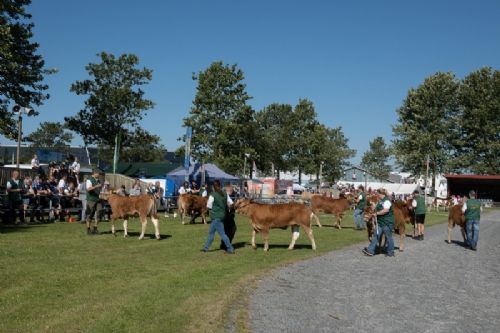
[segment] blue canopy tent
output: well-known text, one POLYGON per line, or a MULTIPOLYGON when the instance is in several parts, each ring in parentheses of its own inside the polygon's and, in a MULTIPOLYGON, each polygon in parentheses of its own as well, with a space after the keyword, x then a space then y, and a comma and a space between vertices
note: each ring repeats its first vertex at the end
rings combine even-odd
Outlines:
MULTIPOLYGON (((229 183, 239 183, 240 179, 223 171, 214 164, 208 163, 204 164, 196 163, 191 165, 188 171, 189 182, 196 181, 198 185, 201 185, 202 179, 202 173, 205 172, 205 183, 210 183, 217 179, 221 181, 222 184, 229 183)), ((186 172, 183 167, 180 167, 167 174, 168 178, 172 179, 177 187, 181 186, 185 179, 186 172)))

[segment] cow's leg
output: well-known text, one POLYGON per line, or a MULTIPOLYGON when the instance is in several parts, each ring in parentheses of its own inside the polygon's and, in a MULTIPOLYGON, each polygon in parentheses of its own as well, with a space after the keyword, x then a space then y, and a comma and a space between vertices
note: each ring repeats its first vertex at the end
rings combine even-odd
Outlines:
POLYGON ((147 224, 147 217, 141 216, 140 215, 141 229, 141 233, 139 237, 139 240, 142 240, 144 237, 145 232, 147 224))
POLYGON ((128 217, 125 217, 123 222, 124 234, 124 238, 128 237, 128 217))
POLYGON ((447 243, 450 244, 451 244, 451 235, 453 227, 453 223, 451 219, 449 219, 448 222, 448 236, 447 243))
POLYGON ((295 243, 299 236, 300 235, 299 230, 299 226, 297 225, 293 225, 292 228, 292 240, 288 248, 289 250, 293 250, 295 243))
POLYGON ((264 229, 264 230, 261 231, 262 236, 264 243, 264 251, 266 251, 266 253, 269 249, 269 230, 264 229))
POLYGON ((158 218, 156 218, 152 216, 151 219, 153 224, 155 228, 155 235, 156 239, 158 239, 159 241, 160 237, 159 226, 159 222, 158 218))
POLYGON ((340 231, 341 227, 340 222, 341 222, 342 216, 339 214, 335 214, 335 219, 336 221, 334 226, 338 228, 340 231))
POLYGON ((311 214, 311 218, 314 217, 315 219, 315 221, 318 226, 318 227, 322 227, 322 226, 318 217, 318 212, 313 211, 311 214))
POLYGON ((463 239, 465 244, 467 244, 467 240, 465 228, 463 227, 461 227, 461 231, 463 239))
POLYGON ((251 245, 253 249, 254 249, 258 248, 256 246, 256 242, 255 237, 256 239, 256 232, 254 228, 252 231, 251 245))
POLYGON ((404 251, 404 242, 406 235, 405 226, 405 222, 403 221, 401 226, 398 229, 400 236, 399 251, 402 252, 404 251))
POLYGON ((115 221, 116 219, 113 215, 111 218, 111 227, 112 235, 115 236, 116 236, 115 229, 115 221))
POLYGON ((311 242, 312 248, 312 250, 316 250, 316 245, 313 234, 313 229, 308 226, 303 226, 304 229, 306 234, 307 234, 311 242))

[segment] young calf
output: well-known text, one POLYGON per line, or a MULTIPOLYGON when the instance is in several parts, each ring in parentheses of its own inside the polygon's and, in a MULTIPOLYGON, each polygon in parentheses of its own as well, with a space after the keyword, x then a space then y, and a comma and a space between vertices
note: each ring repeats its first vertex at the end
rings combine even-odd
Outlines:
POLYGON ((260 232, 264 241, 264 251, 268 251, 269 247, 268 237, 270 228, 285 228, 292 225, 292 239, 288 249, 292 250, 299 235, 299 226, 303 227, 311 242, 313 250, 316 250, 316 246, 311 225, 312 211, 304 205, 299 203, 277 204, 262 204, 256 203, 248 199, 240 199, 235 203, 236 212, 247 216, 251 220, 252 230, 252 238, 251 243, 253 248, 256 249, 255 237, 257 232, 260 232))

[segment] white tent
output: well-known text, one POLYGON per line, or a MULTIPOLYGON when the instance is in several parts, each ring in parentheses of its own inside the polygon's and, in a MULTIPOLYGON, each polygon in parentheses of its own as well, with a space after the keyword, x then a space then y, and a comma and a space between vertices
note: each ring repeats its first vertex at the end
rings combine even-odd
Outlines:
MULTIPOLYGON (((370 188, 374 190, 381 188, 387 189, 388 194, 396 193, 394 194, 398 195, 405 194, 410 194, 418 188, 418 184, 404 184, 394 183, 372 182, 367 182, 366 185, 366 189, 370 188)), ((341 184, 353 184, 356 188, 360 185, 365 186, 365 182, 338 182, 341 184)))

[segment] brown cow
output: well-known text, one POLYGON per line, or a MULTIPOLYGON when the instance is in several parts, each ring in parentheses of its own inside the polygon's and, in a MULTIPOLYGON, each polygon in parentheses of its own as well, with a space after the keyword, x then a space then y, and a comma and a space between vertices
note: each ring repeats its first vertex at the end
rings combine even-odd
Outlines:
POLYGON ((141 222, 142 228, 139 239, 143 239, 147 223, 147 217, 150 216, 155 229, 155 235, 157 239, 160 239, 159 226, 159 221, 157 213, 156 201, 154 197, 147 194, 145 194, 138 196, 121 196, 117 194, 110 194, 106 196, 111 207, 112 213, 111 217, 112 229, 112 234, 116 236, 115 231, 115 220, 122 217, 124 220, 123 224, 124 230, 124 237, 128 237, 128 217, 138 214, 141 222))
POLYGON ((335 199, 328 197, 320 195, 313 195, 311 198, 311 208, 316 222, 319 227, 322 227, 318 217, 319 212, 322 211, 326 214, 332 214, 336 216, 336 224, 334 225, 341 229, 341 221, 345 213, 345 211, 349 209, 350 205, 350 200, 342 197, 338 199, 335 199))
POLYGON ((311 242, 313 250, 316 250, 316 246, 311 225, 312 212, 309 208, 302 204, 297 203, 277 204, 262 204, 256 203, 248 199, 240 199, 235 203, 236 212, 245 215, 250 218, 253 231, 252 234, 251 244, 254 249, 256 248, 255 237, 257 232, 260 232, 264 241, 264 251, 268 251, 269 247, 268 237, 270 228, 285 228, 291 225, 293 231, 291 243, 287 249, 293 250, 295 243, 299 236, 299 226, 303 227, 311 242))
POLYGON ((448 223, 448 244, 452 243, 451 242, 451 233, 454 226, 456 225, 460 226, 462 235, 464 240, 464 244, 466 242, 465 221, 465 217, 462 211, 463 204, 453 205, 449 210, 448 223))
MULTIPOLYGON (((202 216, 203 223, 206 224, 206 216, 208 212, 207 203, 209 197, 203 197, 196 195, 188 194, 184 194, 178 197, 178 210, 182 220, 182 224, 185 224, 185 216, 190 213, 199 214, 202 216)), ((191 218, 191 223, 194 223, 194 219, 197 217, 194 214, 192 220, 191 218)))
MULTIPOLYGON (((406 224, 412 223, 412 213, 410 209, 411 205, 411 202, 397 201, 393 203, 393 211, 395 223, 394 228, 397 229, 400 236, 400 240, 399 249, 400 252, 404 251, 404 240, 406 236, 406 224)), ((375 231, 375 226, 374 205, 368 204, 364 211, 364 219, 367 224, 368 238, 371 242, 371 240, 375 231)))

